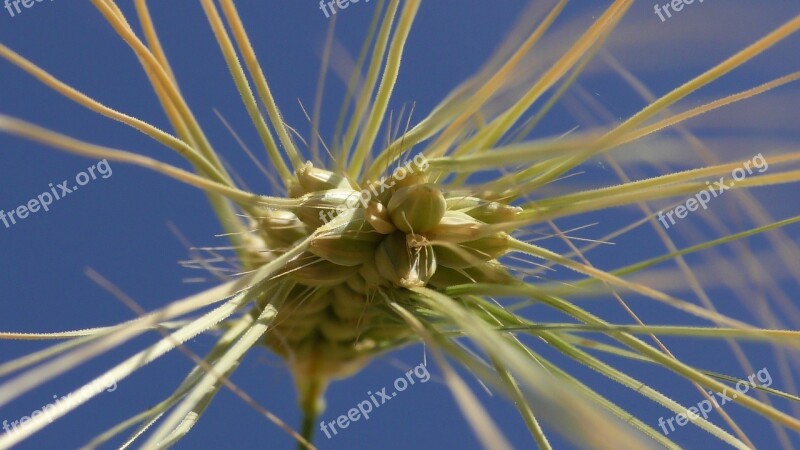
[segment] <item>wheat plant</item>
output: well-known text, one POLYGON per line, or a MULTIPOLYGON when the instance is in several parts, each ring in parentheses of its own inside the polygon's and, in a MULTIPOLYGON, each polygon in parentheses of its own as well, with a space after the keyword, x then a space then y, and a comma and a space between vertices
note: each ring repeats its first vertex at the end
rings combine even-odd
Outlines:
MULTIPOLYGON (((225 123, 273 185, 272 191, 251 190, 228 162, 239 149, 216 144, 180 87, 182 78, 203 76, 177 71, 146 1, 91 0, 97 12, 137 59, 169 126, 159 128, 151 118, 136 118, 100 100, 102 93, 79 91, 37 62, 0 43, 0 57, 50 89, 93 112, 133 128, 184 159, 177 164, 118 145, 105 145, 15 117, 13 104, 2 104, 1 132, 118 167, 129 163, 198 189, 206 195, 227 243, 193 250, 190 262, 218 282, 147 312, 98 270, 86 274, 137 314, 131 321, 79 330, 3 330, 2 340, 60 341, 0 363, 0 407, 107 354, 125 355, 84 382, 114 381, 120 385, 163 357, 189 358, 193 367, 182 380, 163 379, 172 393, 139 412, 115 408, 118 424, 93 436, 84 447, 170 448, 198 426, 220 392, 230 390, 272 424, 253 431, 267 444, 272 433, 288 433, 300 448, 327 447, 318 430, 326 422, 325 395, 379 357, 421 345, 476 441, 486 449, 513 449, 506 425, 486 409, 472 377, 486 390, 506 399, 529 431, 526 447, 553 448, 558 441, 590 449, 681 448, 682 435, 601 390, 596 381, 629 389, 666 417, 689 414, 688 426, 704 431, 715 447, 792 449, 800 434, 799 404, 792 374, 800 371, 800 311, 784 283, 800 280, 795 223, 800 220, 785 187, 800 180, 796 134, 766 136, 727 111, 746 111, 751 104, 755 123, 795 113, 799 72, 762 64, 759 82, 747 84, 735 78, 737 71, 797 43, 800 18, 786 2, 779 21, 721 60, 702 59, 704 68, 671 87, 651 90, 635 72, 648 62, 635 40, 647 41, 647 29, 672 25, 628 20, 633 0, 617 0, 583 9, 567 1, 531 2, 486 63, 467 80, 453 80, 453 90, 429 111, 420 111, 410 99, 394 99, 415 21, 429 6, 418 0, 375 0, 357 5, 374 16, 342 77, 343 99, 338 115, 321 113, 331 62, 345 60, 334 36, 353 10, 342 10, 329 24, 315 104, 285 105, 276 102, 281 87, 269 81, 271 58, 248 33, 248 18, 233 0, 187 2, 182 8, 201 8, 251 123, 225 123), (252 353, 277 355, 293 377, 301 419, 280 417, 235 384, 235 371, 252 353), (622 84, 629 98, 645 106, 620 117, 581 83, 600 75, 622 84), (724 406, 710 400, 760 373, 753 357, 764 350, 774 353, 772 374, 781 388, 755 384, 724 406), (632 234, 647 232, 650 257, 611 253, 611 263, 595 264, 593 254, 632 234), (729 352, 741 369, 733 373, 674 349, 684 344, 729 352), (675 383, 691 387, 697 400, 681 402, 645 376, 656 367, 675 383), (719 117, 724 136, 698 136, 691 126, 709 117, 719 117), (260 140, 260 151, 234 133, 251 126, 260 140), (211 350, 198 354, 191 342, 201 335, 215 340, 211 350), (701 90, 733 77, 737 82, 710 97, 701 90), (285 110, 302 109, 308 123, 288 123, 285 110), (762 202, 772 196, 786 199, 787 208, 772 208, 762 202), (690 415, 689 408, 706 400, 711 413, 690 415), (131 352, 131 344, 146 334, 156 339, 131 352), (593 232, 597 221, 613 222, 607 233, 593 232), (602 166, 600 181, 583 173, 602 166), (756 429, 749 425, 754 416, 769 423, 756 429), (654 304, 662 314, 637 315, 654 304), (765 245, 757 252, 748 244, 756 238, 765 245), (735 140, 741 144, 728 153, 723 145, 735 140), (731 306, 738 297, 747 315, 731 306), (643 60, 623 64, 629 53, 643 60)), ((0 449, 13 447, 90 400, 96 393, 0 435, 0 449)), ((280 64, 307 68, 284 55, 280 64)))

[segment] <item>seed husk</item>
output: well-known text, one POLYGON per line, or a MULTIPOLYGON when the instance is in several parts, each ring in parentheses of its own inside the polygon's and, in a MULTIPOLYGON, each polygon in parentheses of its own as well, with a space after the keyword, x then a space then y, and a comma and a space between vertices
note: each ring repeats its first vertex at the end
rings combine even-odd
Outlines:
POLYGON ((377 232, 384 234, 389 234, 396 230, 396 229, 389 216, 386 206, 378 202, 373 201, 369 202, 365 212, 365 218, 377 232))
POLYGON ((332 296, 329 289, 314 289, 304 286, 297 286, 291 293, 282 306, 279 311, 278 316, 288 316, 301 318, 308 316, 317 315, 326 309, 331 304, 332 296))
POLYGON ((323 259, 309 252, 305 252, 287 263, 285 270, 288 276, 295 281, 307 286, 320 287, 330 287, 345 282, 347 278, 358 272, 359 266, 342 266, 323 259))
POLYGON ((496 201, 489 201, 475 197, 467 196, 454 196, 446 198, 447 207, 449 211, 460 211, 484 223, 493 224, 514 221, 522 210, 521 208, 504 204, 496 201))
POLYGON ((357 207, 359 202, 360 194, 354 190, 348 189, 333 189, 324 191, 310 193, 305 195, 300 205, 294 212, 301 221, 307 225, 315 229, 330 221, 340 214, 357 207))
POLYGON ((360 319, 368 321, 374 316, 374 309, 368 307, 367 297, 354 291, 343 285, 339 285, 332 289, 333 296, 331 302, 331 307, 336 316, 342 319, 360 319))
POLYGON ((367 323, 358 319, 350 320, 343 320, 329 317, 321 321, 319 328, 322 335, 329 340, 339 342, 348 342, 356 340, 367 328, 367 323))
POLYGON ((260 220, 260 227, 266 240, 271 243, 278 244, 275 246, 290 246, 299 240, 304 238, 308 235, 309 231, 308 227, 298 219, 296 215, 290 211, 278 210, 264 211, 263 217, 260 220))
POLYGON ((277 351, 281 352, 287 360, 291 370, 298 377, 320 377, 326 379, 344 378, 352 375, 363 367, 368 361, 365 355, 361 355, 356 352, 353 344, 344 344, 331 341, 324 341, 312 336, 288 348, 284 346, 278 346, 277 351))
POLYGON ((451 244, 435 245, 435 249, 437 257, 437 263, 443 266, 454 268, 465 268, 474 266, 486 261, 498 258, 506 254, 509 249, 509 239, 507 234, 503 232, 458 244, 451 244))
POLYGON ((346 285, 352 290, 358 293, 364 294, 368 294, 368 286, 366 281, 364 277, 360 273, 348 278, 346 281, 346 285))
POLYGON ((382 286, 386 284, 386 281, 379 272, 375 264, 365 264, 360 267, 359 272, 365 281, 366 286, 368 290, 377 288, 378 286, 382 286))
POLYGON ((310 161, 297 170, 296 173, 301 188, 306 192, 315 192, 336 189, 342 189, 355 190, 356 186, 346 177, 330 171, 314 167, 310 161))
POLYGON ((401 178, 399 176, 401 169, 397 168, 389 175, 385 178, 386 182, 390 185, 389 189, 381 188, 377 200, 381 203, 387 204, 392 196, 399 190, 406 187, 428 183, 429 174, 418 171, 411 171, 405 168, 401 171, 406 175, 401 178))
POLYGON ((396 286, 405 287, 419 287, 424 286, 436 270, 436 256, 431 246, 412 247, 408 245, 406 233, 396 232, 385 237, 376 251, 376 267, 381 276, 396 286))
POLYGON ((436 226, 423 234, 431 241, 436 241, 454 243, 461 243, 474 240, 480 238, 481 230, 483 223, 470 216, 465 213, 456 211, 447 211, 436 226))
POLYGON ((428 231, 437 225, 444 215, 447 208, 444 196, 440 190, 431 184, 418 184, 398 189, 392 196, 387 206, 388 212, 393 223, 398 229, 407 233, 418 233, 428 231))
POLYGON ((363 211, 355 210, 347 213, 351 220, 344 225, 326 232, 312 239, 310 243, 309 251, 326 260, 342 266, 356 266, 371 260, 378 245, 384 235, 378 232, 367 222, 363 221, 363 211))
POLYGON ((465 284, 483 283, 492 284, 512 284, 519 283, 519 280, 509 274, 503 265, 495 261, 490 261, 476 266, 465 268, 453 268, 440 265, 431 279, 430 284, 437 288, 441 289, 456 285, 465 284))

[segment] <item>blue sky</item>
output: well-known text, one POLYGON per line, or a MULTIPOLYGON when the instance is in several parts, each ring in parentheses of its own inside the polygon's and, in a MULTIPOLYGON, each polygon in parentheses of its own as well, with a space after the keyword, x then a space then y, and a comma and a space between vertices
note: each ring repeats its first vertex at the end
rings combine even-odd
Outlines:
MULTIPOLYGON (((188 255, 174 228, 195 246, 220 245, 219 228, 202 192, 145 170, 112 162, 100 175, 53 204, 7 228, 0 225, 0 330, 53 331, 111 324, 132 318, 134 313, 85 276, 86 267, 99 271, 148 311, 209 286, 184 281, 204 274, 179 265, 188 255)), ((117 109, 166 129, 168 124, 133 54, 88 2, 38 1, 13 17, 0 9, 0 41, 80 90, 117 109)), ((760 9, 757 2, 710 2, 692 4, 663 23, 654 12, 654 2, 636 2, 614 42, 620 50, 615 55, 657 93, 663 93, 743 47, 800 11, 796 3, 776 1, 760 9)), ((426 1, 412 30, 392 106, 393 110, 415 101, 416 119, 428 113, 449 91, 483 65, 529 3, 521 0, 426 1)), ((250 125, 198 2, 149 2, 182 90, 216 148, 256 192, 270 193, 271 186, 246 157, 214 113, 216 108, 255 150, 260 150, 257 135, 250 125)), ((308 137, 308 124, 297 101, 310 110, 313 103, 322 50, 329 21, 313 0, 242 2, 240 9, 286 121, 308 137)), ((480 448, 432 363, 430 381, 414 385, 332 439, 316 436, 320 449, 382 448, 389 449, 480 448)), ((84 140, 136 152, 186 167, 180 158, 139 133, 94 114, 59 96, 5 61, 0 61, 0 111, 84 140)), ((23 444, 19 448, 76 448, 99 432, 167 396, 193 364, 176 351, 128 379, 23 444)), ((0 134, 0 209, 11 210, 99 163, 0 134)), ((292 439, 228 391, 223 389, 195 430, 175 448, 210 449, 288 448, 292 439)), ((258 349, 246 358, 232 379, 258 402, 293 426, 299 421, 290 374, 275 356, 258 349)), ((331 421, 424 360, 423 347, 416 346, 379 358, 355 377, 331 385, 323 418, 331 421)), ((0 408, 0 420, 15 420, 77 387, 157 337, 149 334, 0 408)), ((698 94, 689 105, 797 70, 798 41, 796 37, 698 94)), ((535 348, 653 425, 668 412, 532 341, 535 348)), ((644 103, 607 69, 599 68, 581 83, 616 118, 628 117, 644 103)), ((746 378, 727 346, 716 340, 689 340, 665 339, 688 362, 746 378)), ((637 230, 620 237, 614 250, 599 250, 593 263, 609 269, 664 252, 652 231, 637 230)), ((530 436, 512 404, 484 390, 470 374, 463 375, 517 448, 531 448, 530 436)), ((665 370, 616 358, 605 358, 689 406, 701 400, 698 392, 665 370)), ((377 1, 362 1, 338 12, 337 37, 349 54, 356 54, 377 1)), ((596 238, 639 217, 629 211, 609 211, 559 222, 562 229, 597 222, 582 238, 596 238)), ((777 448, 770 425, 733 405, 726 410, 765 448, 777 448)), ((331 135, 344 89, 338 77, 329 76, 321 123, 323 137, 331 135)), ((758 110, 755 105, 729 117, 773 122, 769 137, 797 143, 797 123, 778 128, 780 120, 758 110)), ((743 344, 755 369, 770 368, 776 389, 787 388, 771 350, 761 345, 743 344)), ((567 192, 594 183, 618 182, 604 164, 592 161, 573 185, 565 182, 553 189, 567 192)), ((646 322, 698 324, 698 320, 640 300, 635 306, 646 322)), ((559 105, 537 133, 543 136, 561 134, 581 123, 566 105, 559 105)), ((717 448, 722 445, 688 425, 670 436, 686 448, 717 448)), ((767 205, 778 219, 798 214, 796 195, 777 188, 767 196, 780 201, 767 205)), ((565 14, 565 22, 598 16, 608 2, 573 2, 565 14)), ((0 361, 26 354, 44 344, 1 341, 0 361)), ((609 298, 588 307, 612 320, 629 320, 609 298)), ((699 236, 672 232, 680 246, 698 242, 709 231, 695 218, 699 236)), ((191 340, 191 348, 200 355, 214 343, 212 335, 191 340)), ((736 302, 724 312, 747 320, 748 311, 736 302)), ((705 131, 713 137, 730 131, 710 120, 705 131)), ((800 290, 795 280, 780 284, 795 299, 800 290)), ((730 293, 722 286, 708 292, 723 303, 730 293)), ((534 309, 540 320, 559 320, 551 311, 534 309)), ((557 449, 572 447, 550 432, 557 449)), ((644 165, 641 175, 655 175, 660 171, 644 165)), ((781 92, 796 97, 796 86, 781 92)), ((797 226, 786 231, 797 239, 797 226)), ((754 238, 754 248, 767 241, 754 238)), ((798 434, 788 435, 800 446, 798 434)))

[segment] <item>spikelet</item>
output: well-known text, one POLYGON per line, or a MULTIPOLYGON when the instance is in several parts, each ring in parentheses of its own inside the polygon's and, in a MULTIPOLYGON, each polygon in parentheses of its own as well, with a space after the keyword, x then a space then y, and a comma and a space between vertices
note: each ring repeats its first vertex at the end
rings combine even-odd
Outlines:
POLYGON ((301 204, 294 212, 301 221, 313 229, 316 229, 330 221, 338 215, 345 212, 356 208, 359 204, 360 195, 357 191, 350 189, 333 189, 322 191, 309 193, 303 196, 301 204))
POLYGON ((340 285, 333 288, 332 292, 331 307, 336 316, 345 320, 359 319, 368 321, 376 316, 376 310, 370 307, 367 296, 351 289, 345 285, 340 285))
POLYGON ((260 225, 261 233, 264 238, 271 247, 277 247, 290 246, 308 235, 309 231, 308 227, 302 222, 298 218, 295 214, 289 211, 279 210, 265 211, 263 216, 260 220, 260 225))
POLYGON ((360 274, 363 278, 368 290, 371 289, 376 289, 382 286, 387 286, 389 285, 386 280, 382 277, 377 268, 376 264, 366 264, 362 265, 359 271, 360 274))
POLYGON ((437 225, 424 234, 431 241, 436 241, 454 243, 460 243, 474 240, 479 238, 481 233, 481 226, 483 223, 470 216, 465 213, 456 211, 447 211, 437 225))
POLYGON ((313 192, 337 189, 350 189, 354 190, 358 187, 347 178, 334 172, 317 168, 309 161, 296 171, 297 178, 300 186, 305 192, 313 192))
POLYGON ((368 328, 370 322, 356 319, 343 320, 331 317, 326 320, 321 321, 319 327, 322 337, 328 340, 342 343, 353 342, 368 328))
POLYGON ((330 303, 329 289, 315 289, 300 285, 298 285, 291 291, 279 313, 279 316, 284 315, 292 318, 303 319, 317 315, 327 308, 330 303))
POLYGON ((505 233, 495 233, 495 234, 459 244, 436 245, 435 250, 438 264, 452 268, 466 268, 478 265, 482 262, 492 260, 505 255, 509 249, 509 236, 505 233))
POLYGON ((388 211, 393 223, 398 229, 407 233, 413 232, 418 233, 428 231, 437 225, 444 215, 447 208, 445 199, 441 191, 431 184, 421 184, 400 188, 393 194, 387 206, 388 211))
POLYGON ((485 200, 475 197, 460 195, 446 197, 446 202, 448 211, 460 211, 482 222, 491 224, 515 221, 522 210, 521 208, 504 204, 499 202, 485 200))
POLYGON ((305 252, 300 255, 289 262, 286 266, 285 273, 292 279, 297 282, 307 286, 320 287, 328 287, 343 283, 351 276, 358 271, 358 266, 342 266, 321 258, 310 252, 305 252))
POLYGON ((383 234, 389 234, 396 230, 396 229, 390 217, 386 206, 382 203, 372 201, 369 202, 365 212, 365 218, 375 230, 383 234))
POLYGON ((413 287, 424 286, 436 270, 436 260, 435 253, 430 246, 418 247, 409 246, 407 235, 400 232, 395 232, 385 237, 377 249, 375 262, 378 271, 382 277, 394 285, 402 287, 413 287))
POLYGON ((344 266, 356 266, 372 260, 375 250, 382 239, 384 235, 376 231, 364 218, 364 212, 360 210, 352 210, 344 213, 343 220, 348 220, 344 224, 321 234, 313 239, 310 243, 309 251, 327 261, 344 266))
POLYGON ((354 275, 346 280, 345 285, 349 288, 355 292, 362 294, 366 294, 369 292, 369 288, 365 278, 361 273, 361 268, 358 274, 354 275))
POLYGON ((473 267, 457 269, 448 267, 442 265, 438 266, 436 272, 429 282, 432 286, 438 288, 445 288, 456 285, 476 283, 505 284, 512 284, 519 283, 519 280, 512 276, 503 265, 495 261, 489 261, 481 265, 473 267))

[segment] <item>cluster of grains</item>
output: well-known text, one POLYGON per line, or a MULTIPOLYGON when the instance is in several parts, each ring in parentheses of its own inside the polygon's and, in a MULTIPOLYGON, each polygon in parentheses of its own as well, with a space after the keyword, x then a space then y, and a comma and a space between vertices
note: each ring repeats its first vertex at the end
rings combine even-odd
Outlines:
POLYGON ((407 288, 427 286, 434 288, 477 282, 509 282, 512 278, 496 259, 508 252, 508 235, 502 232, 486 234, 481 225, 513 221, 519 208, 462 194, 447 194, 429 182, 425 174, 416 174, 394 184, 392 188, 373 198, 365 199, 360 186, 343 176, 307 165, 297 172, 298 184, 290 194, 300 200, 300 206, 291 210, 269 211, 260 223, 261 234, 270 249, 285 249, 313 234, 308 250, 290 261, 280 275, 296 283, 278 314, 265 343, 286 359, 296 374, 308 378, 330 379, 348 375, 362 367, 369 356, 389 343, 403 340, 411 335, 411 330, 387 305, 390 301, 410 306, 412 299, 407 288))

